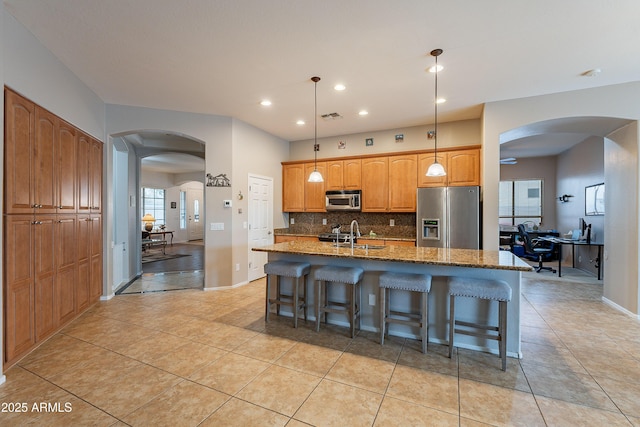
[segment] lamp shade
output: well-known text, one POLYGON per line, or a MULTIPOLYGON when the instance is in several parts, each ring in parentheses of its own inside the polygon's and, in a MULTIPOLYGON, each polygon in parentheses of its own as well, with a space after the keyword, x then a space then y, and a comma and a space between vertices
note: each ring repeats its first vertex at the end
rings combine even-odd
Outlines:
POLYGON ((154 217, 150 214, 148 213, 144 215, 142 219, 143 222, 154 222, 156 221, 154 217))
POLYGON ((320 172, 316 170, 314 170, 310 175, 308 179, 308 182, 323 182, 323 178, 320 172))
POLYGON ((447 174, 446 173, 443 166, 439 163, 438 162, 434 162, 434 163, 430 165, 426 173, 426 176, 436 177, 440 176, 444 176, 447 174))

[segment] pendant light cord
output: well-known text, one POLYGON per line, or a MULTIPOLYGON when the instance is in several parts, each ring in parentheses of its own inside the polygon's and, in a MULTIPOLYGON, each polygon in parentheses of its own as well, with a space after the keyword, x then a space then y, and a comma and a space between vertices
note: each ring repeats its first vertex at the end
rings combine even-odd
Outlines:
POLYGON ((435 124, 434 128, 435 128, 434 142, 435 146, 434 153, 434 162, 438 163, 437 156, 437 150, 438 128, 438 55, 436 55, 435 58, 435 115, 434 113, 435 124))
POLYGON ((317 82, 319 81, 319 77, 313 77, 314 83, 314 171, 317 171, 317 115, 317 82))

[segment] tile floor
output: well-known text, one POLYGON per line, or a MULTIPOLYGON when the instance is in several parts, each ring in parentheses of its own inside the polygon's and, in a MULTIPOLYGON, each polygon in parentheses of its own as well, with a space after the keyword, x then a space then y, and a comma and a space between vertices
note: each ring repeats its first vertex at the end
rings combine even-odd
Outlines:
POLYGON ((328 327, 315 334, 310 323, 293 330, 290 319, 273 317, 269 324, 263 323, 263 279, 237 289, 212 292, 189 290, 122 295, 98 304, 7 371, 7 382, 0 386, 0 425, 95 426, 308 426, 426 426, 536 425, 565 426, 640 425, 640 322, 601 303, 602 284, 569 270, 562 281, 549 274, 525 273, 522 304, 522 360, 509 359, 507 372, 500 371, 498 357, 460 349, 452 361, 446 357, 447 346, 429 345, 429 355, 421 355, 418 341, 392 338, 381 348, 374 333, 360 332, 355 339, 348 338, 346 328, 328 327), (15 403, 26 403, 26 412, 15 412, 15 403), (42 402, 50 404, 49 411, 35 411, 42 402))

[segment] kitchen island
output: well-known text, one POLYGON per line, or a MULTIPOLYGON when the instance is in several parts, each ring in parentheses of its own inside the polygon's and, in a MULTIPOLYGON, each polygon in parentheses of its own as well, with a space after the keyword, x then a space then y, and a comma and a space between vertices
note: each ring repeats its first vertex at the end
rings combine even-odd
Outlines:
MULTIPOLYGON (((508 304, 507 352, 510 357, 521 357, 520 342, 520 294, 521 272, 533 270, 530 266, 510 252, 462 249, 450 249, 400 246, 374 246, 356 245, 353 249, 349 246, 337 246, 330 242, 292 241, 252 249, 256 251, 268 252, 269 261, 282 260, 309 262, 312 266, 309 282, 309 320, 316 319, 313 307, 313 285, 312 280, 314 267, 325 265, 358 266, 365 270, 361 285, 361 326, 363 330, 379 331, 378 283, 381 272, 390 271, 430 274, 433 278, 429 301, 429 342, 448 344, 448 319, 449 305, 447 277, 454 276, 504 280, 512 287, 513 298, 508 304)), ((468 298, 458 297, 456 304, 456 320, 497 324, 498 303, 468 298)), ((456 335, 456 346, 494 353, 498 353, 497 342, 473 336, 456 335)), ((419 298, 409 293, 394 294, 391 309, 418 311, 419 298)), ((418 338, 417 330, 406 325, 390 325, 389 334, 411 338, 418 338)), ((330 297, 334 300, 346 300, 345 290, 339 287, 333 287, 330 297)), ((348 326, 347 318, 334 313, 329 319, 329 323, 348 326)), ((292 285, 286 278, 282 278, 283 290, 292 285)))

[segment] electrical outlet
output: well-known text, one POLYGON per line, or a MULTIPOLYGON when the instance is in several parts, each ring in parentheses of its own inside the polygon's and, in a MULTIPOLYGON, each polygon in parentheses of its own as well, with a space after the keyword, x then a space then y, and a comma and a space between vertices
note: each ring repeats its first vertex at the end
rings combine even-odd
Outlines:
POLYGON ((375 306, 376 304, 376 295, 374 294, 369 294, 369 305, 371 306, 375 306))
POLYGON ((240 269, 240 265, 238 262, 235 267, 235 271, 239 271, 240 269))
POLYGON ((293 225, 295 224, 295 220, 294 218, 290 218, 290 224, 293 225))
POLYGON ((327 219, 325 218, 322 219, 322 224, 325 225, 327 225, 327 219))
POLYGON ((394 219, 390 219, 390 221, 389 225, 391 226, 395 226, 395 221, 394 219))

